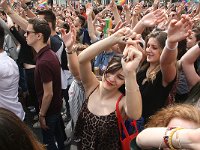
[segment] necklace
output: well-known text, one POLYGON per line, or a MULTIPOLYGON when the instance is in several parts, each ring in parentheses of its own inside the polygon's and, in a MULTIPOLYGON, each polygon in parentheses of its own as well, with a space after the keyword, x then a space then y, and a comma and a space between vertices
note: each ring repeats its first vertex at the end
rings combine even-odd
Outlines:
POLYGON ((142 81, 142 85, 146 84, 145 83, 145 82, 150 81, 154 82, 153 81, 156 77, 157 72, 160 70, 160 65, 157 65, 157 66, 150 70, 149 68, 151 67, 148 68, 146 74, 146 78, 142 81))

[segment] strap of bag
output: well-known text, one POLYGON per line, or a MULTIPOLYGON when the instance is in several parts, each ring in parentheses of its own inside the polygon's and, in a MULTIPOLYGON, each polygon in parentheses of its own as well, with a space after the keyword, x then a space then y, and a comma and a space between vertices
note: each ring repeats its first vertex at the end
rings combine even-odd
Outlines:
MULTIPOLYGON (((120 131, 120 139, 122 136, 121 130, 122 132, 121 128, 122 130, 122 127, 125 134, 126 138, 127 136, 128 138, 129 134, 124 123, 123 119, 119 110, 119 103, 123 96, 123 93, 118 99, 118 100, 116 104, 116 111, 118 120, 118 124, 120 131)), ((139 133, 138 132, 136 124, 136 119, 135 121, 134 119, 133 124, 136 130, 136 133, 134 134, 135 136, 139 133)))

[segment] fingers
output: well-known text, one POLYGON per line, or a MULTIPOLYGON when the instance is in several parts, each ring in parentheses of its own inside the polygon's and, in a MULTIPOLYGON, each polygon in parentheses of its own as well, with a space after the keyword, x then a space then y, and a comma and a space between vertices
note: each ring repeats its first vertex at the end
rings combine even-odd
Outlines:
POLYGON ((172 19, 170 23, 170 26, 175 26, 178 21, 174 19, 172 19))
POLYGON ((128 57, 127 59, 128 53, 128 46, 127 44, 123 52, 123 58, 122 58, 126 63, 128 59, 128 57))
POLYGON ((62 36, 65 36, 66 34, 65 29, 61 28, 60 31, 62 36))
POLYGON ((127 62, 134 60, 134 59, 139 57, 140 60, 142 57, 142 52, 141 52, 136 49, 137 48, 132 45, 126 45, 126 46, 123 53, 123 59, 126 63, 127 62))

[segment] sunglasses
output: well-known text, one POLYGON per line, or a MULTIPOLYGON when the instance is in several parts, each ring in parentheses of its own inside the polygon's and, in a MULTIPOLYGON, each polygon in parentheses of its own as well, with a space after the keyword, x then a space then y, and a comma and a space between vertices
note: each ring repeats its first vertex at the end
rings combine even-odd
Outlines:
POLYGON ((31 33, 35 33, 37 32, 31 31, 26 31, 27 36, 31 33))

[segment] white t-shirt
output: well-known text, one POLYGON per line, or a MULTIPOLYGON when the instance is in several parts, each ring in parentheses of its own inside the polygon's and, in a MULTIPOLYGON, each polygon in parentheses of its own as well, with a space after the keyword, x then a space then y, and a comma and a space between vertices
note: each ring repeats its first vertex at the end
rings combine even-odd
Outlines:
POLYGON ((19 70, 17 65, 15 61, 9 57, 5 51, 1 53, 0 54, 0 107, 7 109, 11 111, 17 115, 21 120, 24 120, 25 116, 25 113, 21 104, 18 100, 18 90, 19 74, 19 70))

